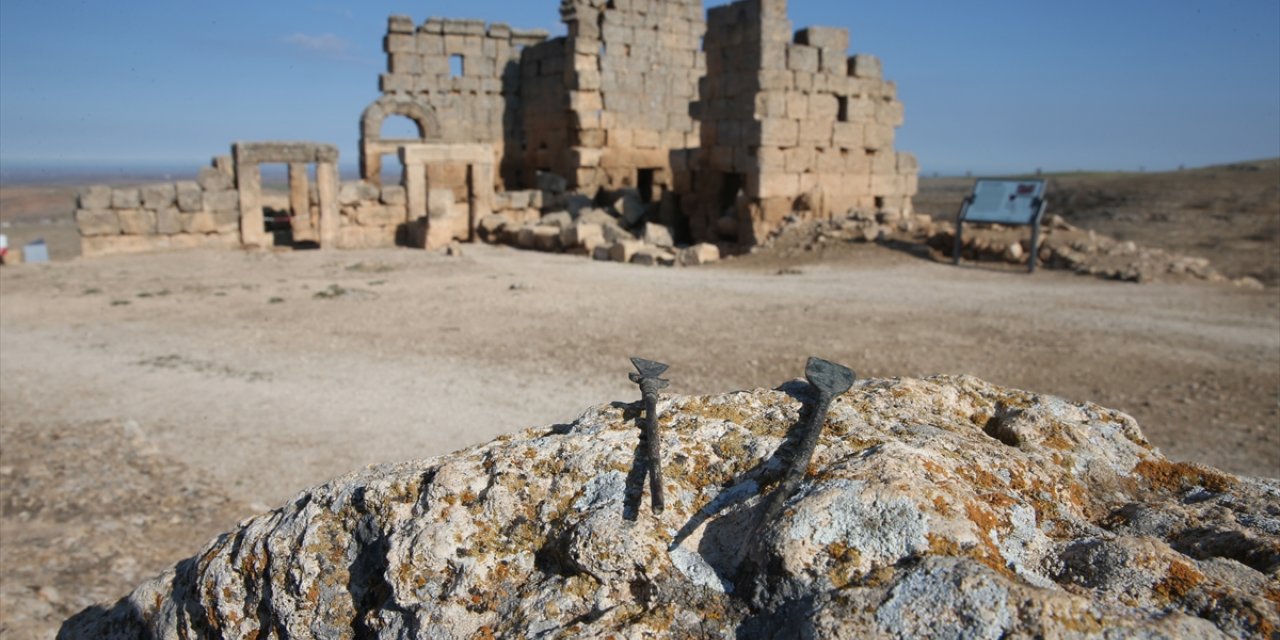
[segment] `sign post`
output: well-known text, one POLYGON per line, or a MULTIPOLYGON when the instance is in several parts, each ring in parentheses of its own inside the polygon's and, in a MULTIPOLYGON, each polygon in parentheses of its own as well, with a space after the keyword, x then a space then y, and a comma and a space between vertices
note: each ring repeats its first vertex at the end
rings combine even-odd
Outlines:
POLYGON ((968 222, 988 223, 1012 226, 1032 226, 1032 233, 1028 272, 1034 273, 1038 256, 1040 225, 1046 206, 1044 198, 1045 182, 1041 180, 1014 180, 980 179, 975 182, 973 193, 965 199, 957 215, 954 250, 953 254, 954 264, 959 265, 961 261, 963 223, 968 222))

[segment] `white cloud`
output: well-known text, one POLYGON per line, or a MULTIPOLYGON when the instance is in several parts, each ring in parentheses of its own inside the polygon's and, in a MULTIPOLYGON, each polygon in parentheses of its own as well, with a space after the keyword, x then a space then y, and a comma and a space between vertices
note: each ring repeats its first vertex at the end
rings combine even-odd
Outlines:
POLYGON ((352 60, 352 46, 347 40, 333 34, 310 35, 299 33, 295 33, 282 38, 282 42, 305 52, 339 60, 352 60))

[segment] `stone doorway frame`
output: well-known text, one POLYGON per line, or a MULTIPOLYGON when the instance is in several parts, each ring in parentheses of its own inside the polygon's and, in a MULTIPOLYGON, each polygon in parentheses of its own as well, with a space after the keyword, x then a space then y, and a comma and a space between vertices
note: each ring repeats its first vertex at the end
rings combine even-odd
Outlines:
POLYGON ((237 142, 232 146, 236 179, 239 195, 241 238, 242 245, 266 248, 272 245, 264 227, 261 164, 287 164, 289 169, 290 204, 296 214, 298 206, 310 207, 307 165, 316 164, 316 177, 319 200, 319 236, 318 243, 321 248, 332 248, 336 246, 340 223, 338 201, 339 179, 338 165, 339 151, 335 145, 303 142, 237 142))
POLYGON ((491 144, 455 144, 412 143, 400 145, 398 152, 405 169, 405 185, 408 203, 406 222, 412 225, 421 219, 426 221, 424 248, 433 250, 451 243, 453 229, 446 224, 447 211, 432 211, 430 205, 430 187, 427 175, 428 165, 463 166, 467 168, 468 201, 467 222, 468 241, 474 240, 477 223, 481 218, 492 213, 495 196, 495 176, 496 152, 491 144))

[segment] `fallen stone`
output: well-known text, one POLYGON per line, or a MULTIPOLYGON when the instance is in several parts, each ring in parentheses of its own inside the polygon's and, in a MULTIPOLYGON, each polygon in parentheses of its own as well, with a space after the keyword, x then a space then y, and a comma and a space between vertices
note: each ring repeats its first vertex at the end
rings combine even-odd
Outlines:
POLYGON ((1147 441, 1132 418, 1115 410, 987 384, 970 376, 861 381, 832 403, 805 478, 775 521, 757 521, 790 457, 788 445, 814 397, 807 383, 711 396, 660 396, 665 508, 659 516, 648 508, 643 470, 637 473, 636 405, 613 403, 590 408, 570 425, 533 429, 443 457, 371 467, 312 489, 230 532, 113 605, 90 607, 63 624, 59 639, 256 637, 267 619, 273 637, 354 637, 387 638, 554 637, 715 637, 910 638, 1093 637, 1178 638, 1267 637, 1280 625, 1275 586, 1280 564, 1280 481, 1248 478, 1166 458, 1147 441))
POLYGON ((617 221, 615 217, 603 209, 595 208, 591 208, 580 211, 576 221, 582 224, 616 225, 617 221))
POLYGON ((1022 261, 1024 257, 1024 251, 1020 242, 1012 242, 1004 249, 1002 256, 1005 261, 1012 263, 1018 263, 1022 261))
POLYGON ((570 213, 566 211, 558 211, 544 214, 539 223, 548 226, 553 226, 560 230, 566 229, 572 226, 574 221, 570 213))
POLYGON ((591 258, 597 261, 611 261, 612 259, 611 253, 612 245, 605 243, 601 243, 592 250, 591 258))
POLYGON ((500 240, 502 230, 510 223, 510 219, 504 214, 500 213, 495 213, 482 217, 477 223, 477 233, 481 240, 488 243, 495 243, 500 240))
POLYGON ((646 216, 646 208, 639 198, 630 194, 626 194, 613 205, 614 210, 623 226, 630 227, 634 227, 646 216))
POLYGON ((664 248, 645 245, 636 251, 629 262, 636 264, 646 266, 673 266, 675 263, 675 254, 664 248))
POLYGON ((610 259, 615 262, 630 263, 633 257, 644 245, 642 242, 634 240, 622 240, 611 243, 610 247, 610 259))
POLYGON ((537 225, 533 227, 534 248, 540 251, 549 252, 555 252, 561 249, 560 237, 561 231, 560 227, 549 225, 537 225))
POLYGON ((678 261, 681 266, 697 266, 711 263, 719 261, 720 257, 720 253, 719 248, 715 245, 707 243, 701 243, 699 244, 681 249, 678 255, 678 261))
POLYGON ((633 241, 637 239, 634 235, 618 225, 616 221, 610 221, 602 226, 603 234, 606 241, 610 243, 614 243, 626 241, 633 241))
POLYGON ((566 247, 585 247, 591 243, 591 248, 605 242, 603 228, 598 224, 589 224, 577 223, 563 229, 561 235, 562 244, 566 247))
POLYGON ((538 172, 536 177, 538 189, 544 192, 550 192, 556 194, 562 194, 568 189, 568 184, 566 179, 553 173, 547 172, 538 172))
POLYGON ((675 245, 669 228, 663 225, 652 223, 645 223, 642 238, 646 243, 657 247, 671 248, 675 245))

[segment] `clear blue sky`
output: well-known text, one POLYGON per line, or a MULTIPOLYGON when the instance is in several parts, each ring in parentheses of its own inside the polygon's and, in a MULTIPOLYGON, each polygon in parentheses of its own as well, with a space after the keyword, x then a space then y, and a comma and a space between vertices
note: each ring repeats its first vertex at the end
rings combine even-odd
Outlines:
MULTIPOLYGON (((1280 156, 1280 2, 1273 0, 1079 0, 1074 2, 889 0, 791 0, 793 26, 826 25, 851 29, 852 52, 879 54, 907 107, 907 124, 899 131, 898 148, 917 153, 925 171, 991 173, 1035 169, 1159 169, 1280 156)), ((338 143, 345 164, 355 163, 359 113, 377 96, 377 78, 386 61, 380 49, 387 15, 471 17, 560 32, 557 0, 365 1, 0 0, 0 168, 31 162, 199 165, 238 139, 300 139, 338 143)))

